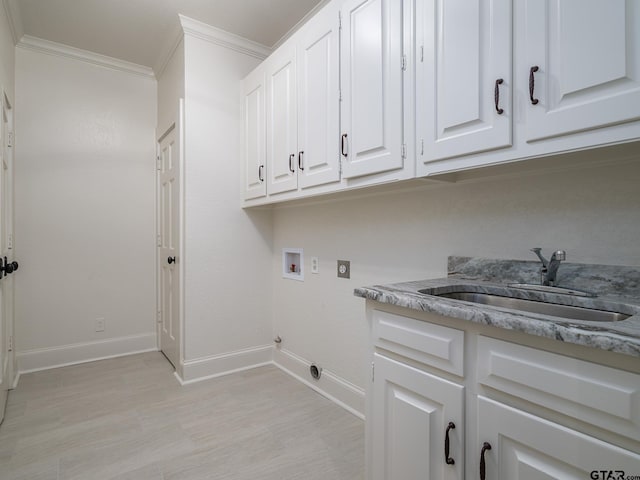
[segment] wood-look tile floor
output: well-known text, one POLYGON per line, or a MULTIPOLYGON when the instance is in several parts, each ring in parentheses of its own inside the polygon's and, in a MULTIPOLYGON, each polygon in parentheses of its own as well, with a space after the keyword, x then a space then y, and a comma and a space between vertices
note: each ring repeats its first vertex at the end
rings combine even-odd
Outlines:
POLYGON ((0 427, 0 480, 188 480, 213 479, 256 480, 334 480, 364 478, 364 426, 362 421, 273 366, 262 367, 181 387, 173 376, 173 368, 159 352, 153 352, 22 375, 17 389, 10 392, 4 421, 0 427))

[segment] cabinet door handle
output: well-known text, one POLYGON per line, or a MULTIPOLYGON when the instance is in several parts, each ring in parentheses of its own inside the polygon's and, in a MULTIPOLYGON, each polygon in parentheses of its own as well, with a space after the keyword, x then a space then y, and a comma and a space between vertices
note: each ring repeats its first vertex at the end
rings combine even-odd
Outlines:
POLYGON ((505 81, 501 78, 500 78, 495 81, 494 97, 496 113, 500 115, 504 113, 503 109, 499 107, 500 95, 500 91, 499 86, 505 81))
POLYGON ((341 140, 341 154, 345 157, 347 157, 348 153, 348 152, 345 151, 346 142, 347 138, 347 134, 346 133, 342 135, 341 140))
POLYGON ((455 429, 455 424, 453 422, 449 422, 446 429, 445 436, 444 446, 445 452, 445 458, 446 464, 450 465, 454 465, 455 464, 455 460, 454 459, 450 457, 450 448, 449 431, 453 429, 455 429))
POLYGON ((538 104, 539 100, 535 98, 534 99, 535 79, 534 73, 539 71, 539 67, 538 66, 534 66, 530 68, 529 81, 529 91, 531 104, 535 105, 538 104))
POLYGON ((260 165, 258 169, 258 177, 260 182, 264 182, 263 172, 264 170, 264 165, 260 165))
POLYGON ((293 163, 295 156, 295 154, 290 154, 289 159, 289 168, 292 173, 296 172, 295 171, 295 169, 293 163))
POLYGON ((302 163, 304 152, 305 151, 300 151, 298 154, 298 166, 301 171, 304 171, 303 163, 302 163))
POLYGON ((480 480, 485 480, 486 476, 485 454, 485 451, 490 450, 491 450, 491 446, 488 442, 484 442, 481 450, 480 467, 479 465, 480 480))

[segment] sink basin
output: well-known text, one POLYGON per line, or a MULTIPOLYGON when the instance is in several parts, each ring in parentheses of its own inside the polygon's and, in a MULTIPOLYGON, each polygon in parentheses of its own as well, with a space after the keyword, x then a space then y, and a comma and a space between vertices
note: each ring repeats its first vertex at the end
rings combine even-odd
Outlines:
POLYGON ((613 322, 625 320, 632 315, 614 310, 598 309, 575 305, 576 299, 573 300, 574 305, 570 305, 520 298, 516 298, 517 294, 509 295, 509 289, 500 289, 500 294, 481 292, 468 291, 468 288, 462 288, 458 291, 451 291, 439 292, 432 289, 421 290, 420 293, 429 294, 435 296, 479 304, 504 308, 558 317, 569 320, 576 320, 598 322, 613 322))

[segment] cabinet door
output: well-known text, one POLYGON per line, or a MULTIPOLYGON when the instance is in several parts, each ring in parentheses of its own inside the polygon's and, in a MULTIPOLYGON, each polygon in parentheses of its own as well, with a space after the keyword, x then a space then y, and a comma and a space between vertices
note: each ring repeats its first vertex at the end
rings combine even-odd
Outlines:
POLYGON ((297 34, 298 68, 298 175, 301 188, 333 182, 340 180, 339 83, 339 11, 335 2, 326 7, 310 20, 297 34))
MULTIPOLYGON (((484 453, 487 480, 541 480, 545 479, 582 480, 592 478, 627 478, 616 471, 632 475, 637 474, 640 463, 640 455, 578 432, 483 397, 478 397, 478 440, 475 455, 470 464, 479 465, 482 446, 487 441, 492 448, 484 453), (604 476, 591 476, 591 471, 608 471, 604 476)), ((477 472, 475 478, 481 478, 477 472)))
POLYGON ((533 105, 527 90, 526 105, 526 140, 531 141, 640 119, 640 9, 636 0, 527 0, 522 22, 526 32, 524 51, 515 53, 527 61, 518 65, 521 75, 528 75, 532 89, 533 105), (533 73, 531 67, 538 67, 533 73))
POLYGON ((297 115, 296 64, 295 45, 290 42, 276 51, 267 61, 266 65, 267 75, 267 167, 268 181, 267 192, 273 194, 297 189, 297 115))
POLYGON ((341 86, 342 92, 341 115, 344 151, 347 155, 343 165, 343 178, 349 178, 402 168, 403 116, 402 106, 403 96, 402 51, 403 0, 345 0, 341 10, 342 25, 341 48, 341 86))
POLYGON ((375 375, 372 387, 372 402, 370 426, 371 450, 369 457, 368 478, 372 480, 414 480, 433 479, 462 480, 464 476, 464 432, 463 413, 464 387, 427 373, 378 354, 374 354, 375 375), (450 421, 456 426, 448 431, 449 445, 449 454, 455 463, 447 464, 445 460, 445 433, 450 421))
POLYGON ((512 91, 512 33, 511 0, 420 0, 417 9, 417 74, 416 87, 417 109, 418 175, 424 162, 511 146, 513 112, 511 103, 512 91))
POLYGON ((266 170, 266 129, 265 122, 266 118, 265 109, 265 75, 263 70, 260 68, 246 77, 243 87, 244 111, 243 153, 244 159, 244 199, 251 199, 266 196, 266 185, 265 180, 266 170))

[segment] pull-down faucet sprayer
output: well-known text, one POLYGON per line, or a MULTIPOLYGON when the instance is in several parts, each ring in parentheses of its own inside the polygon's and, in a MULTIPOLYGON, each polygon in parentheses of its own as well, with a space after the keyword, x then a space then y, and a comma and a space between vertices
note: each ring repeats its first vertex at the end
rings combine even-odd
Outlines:
POLYGON ((548 261, 541 253, 541 248, 537 247, 531 249, 538 257, 542 263, 542 266, 540 271, 541 277, 541 284, 547 286, 554 286, 556 279, 556 275, 561 262, 562 261, 566 260, 566 252, 563 250, 558 250, 552 254, 551 258, 548 261))

